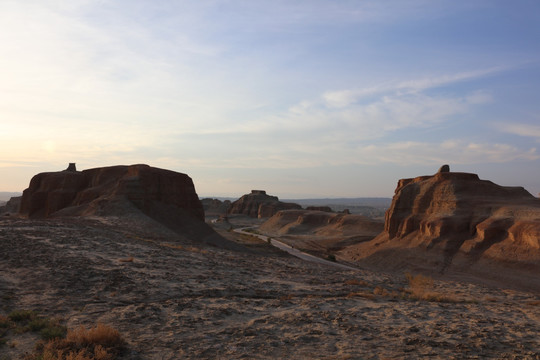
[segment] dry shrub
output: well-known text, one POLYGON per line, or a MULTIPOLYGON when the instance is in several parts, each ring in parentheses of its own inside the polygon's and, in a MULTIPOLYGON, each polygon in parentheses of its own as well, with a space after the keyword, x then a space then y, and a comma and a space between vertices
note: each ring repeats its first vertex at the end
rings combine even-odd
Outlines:
POLYGON ((459 302, 454 296, 440 293, 433 290, 434 285, 434 281, 431 277, 420 275, 413 275, 409 273, 405 274, 409 284, 407 291, 412 299, 439 302, 459 302))
POLYGON ((65 339, 57 339, 46 343, 43 347, 41 356, 37 356, 33 359, 54 360, 114 360, 117 355, 121 353, 125 345, 125 343, 120 334, 117 330, 99 322, 96 327, 87 330, 86 328, 82 326, 75 330, 69 330, 65 339))
POLYGON ((134 259, 132 256, 127 258, 122 258, 117 261, 125 263, 129 262, 133 262, 134 260, 134 259))
POLYGON ((61 350, 45 347, 42 357, 43 360, 114 360, 115 356, 107 351, 106 349, 99 345, 95 345, 92 352, 85 349, 75 350, 61 350))
POLYGON ((88 330, 85 327, 81 326, 77 329, 72 331, 68 331, 65 341, 79 345, 85 346, 92 345, 99 345, 107 347, 115 347, 123 344, 123 341, 119 332, 116 329, 98 322, 97 326, 88 330))

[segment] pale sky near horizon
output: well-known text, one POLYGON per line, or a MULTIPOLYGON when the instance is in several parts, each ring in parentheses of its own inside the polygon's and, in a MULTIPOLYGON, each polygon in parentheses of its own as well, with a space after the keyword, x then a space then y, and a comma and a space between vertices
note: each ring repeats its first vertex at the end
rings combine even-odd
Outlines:
POLYGON ((478 173, 481 178, 503 185, 523 186, 536 196, 540 191, 540 1, 473 0, 275 1, 71 0, 0 0, 0 191, 22 191, 35 173, 66 169, 68 162, 76 162, 79 170, 112 165, 144 163, 189 174, 200 196, 238 196, 258 188, 283 198, 392 196, 398 179, 435 173, 442 164, 450 164, 452 170, 478 173))

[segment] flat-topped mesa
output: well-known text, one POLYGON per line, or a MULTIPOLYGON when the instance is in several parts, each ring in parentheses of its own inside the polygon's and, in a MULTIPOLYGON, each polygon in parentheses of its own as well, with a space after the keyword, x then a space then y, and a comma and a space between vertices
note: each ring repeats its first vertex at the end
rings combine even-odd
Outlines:
POLYGON ((185 174, 163 169, 154 168, 147 165, 116 166, 90 169, 82 171, 76 171, 73 163, 66 171, 41 173, 33 177, 28 188, 23 193, 20 210, 21 214, 32 218, 59 215, 77 215, 108 214, 123 206, 108 206, 112 204, 123 204, 127 202, 152 217, 158 213, 163 214, 167 213, 168 209, 174 212, 179 212, 193 218, 204 221, 204 211, 196 193, 192 179, 185 174))
POLYGON ((391 206, 386 212, 384 232, 376 240, 386 240, 388 244, 413 243, 428 249, 434 248, 444 251, 444 266, 448 266, 457 252, 478 258, 484 253, 489 257, 509 260, 509 256, 516 257, 516 262, 527 258, 534 262, 540 259, 540 200, 534 197, 522 187, 511 187, 501 186, 489 181, 479 179, 477 174, 443 171, 439 171, 435 175, 417 177, 413 179, 403 179, 399 181, 391 206))
POLYGON ((527 277, 540 272, 540 199, 534 197, 522 187, 506 187, 479 178, 477 174, 446 171, 442 168, 434 175, 399 180, 390 208, 386 211, 384 230, 371 241, 350 246, 341 255, 366 265, 389 270, 420 269, 444 272, 448 270, 469 271, 484 276, 492 276, 494 269, 513 281, 525 284, 527 277), (500 269, 511 269, 508 273, 500 269))
POLYGON ((273 216, 276 213, 281 210, 294 209, 301 209, 300 205, 293 203, 287 203, 279 201, 278 197, 276 196, 267 195, 265 190, 252 190, 250 194, 246 194, 231 204, 227 214, 241 214, 256 218, 265 218, 273 216))

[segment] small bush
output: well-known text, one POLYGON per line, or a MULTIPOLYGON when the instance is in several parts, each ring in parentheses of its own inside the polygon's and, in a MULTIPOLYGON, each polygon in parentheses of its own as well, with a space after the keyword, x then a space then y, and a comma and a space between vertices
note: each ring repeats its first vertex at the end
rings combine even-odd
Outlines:
POLYGON ((13 321, 16 322, 24 321, 25 320, 29 320, 33 319, 37 317, 37 313, 35 311, 29 310, 15 310, 8 314, 8 318, 13 321))
POLYGON ((49 325, 41 330, 40 333, 41 338, 45 340, 54 340, 52 339, 62 338, 66 336, 67 329, 63 326, 59 325, 49 325))
POLYGON ((327 256, 327 260, 334 262, 338 261, 336 260, 336 256, 334 254, 330 254, 327 256))
POLYGON ((30 331, 38 331, 48 326, 49 326, 50 321, 48 319, 44 318, 35 318, 31 320, 30 320, 27 325, 30 331))
POLYGON ((93 345, 100 345, 108 347, 114 347, 124 344, 119 332, 115 329, 99 322, 96 327, 88 330, 82 326, 73 331, 68 331, 66 338, 66 341, 84 346, 93 345))

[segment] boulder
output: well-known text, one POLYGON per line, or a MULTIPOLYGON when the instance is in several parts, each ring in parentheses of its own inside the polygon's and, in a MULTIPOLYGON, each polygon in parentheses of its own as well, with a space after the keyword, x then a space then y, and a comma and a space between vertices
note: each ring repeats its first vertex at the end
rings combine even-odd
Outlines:
POLYGON ((250 194, 243 195, 241 198, 232 203, 228 211, 228 214, 240 214, 249 216, 255 218, 267 218, 272 216, 280 210, 297 209, 301 209, 300 205, 293 203, 287 203, 279 201, 278 197, 267 195, 265 190, 252 190, 250 194))

